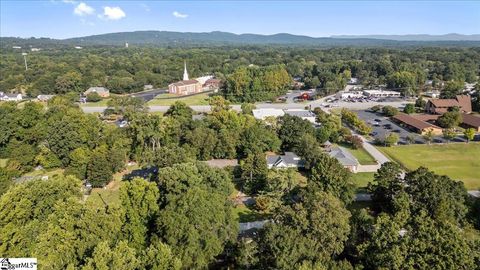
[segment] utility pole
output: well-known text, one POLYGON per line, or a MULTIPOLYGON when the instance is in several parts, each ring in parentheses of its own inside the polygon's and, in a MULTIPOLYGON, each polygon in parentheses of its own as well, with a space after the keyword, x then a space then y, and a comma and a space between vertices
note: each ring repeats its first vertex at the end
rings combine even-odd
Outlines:
POLYGON ((26 56, 29 54, 26 53, 22 53, 23 57, 24 56, 25 70, 28 71, 27 60, 26 56))

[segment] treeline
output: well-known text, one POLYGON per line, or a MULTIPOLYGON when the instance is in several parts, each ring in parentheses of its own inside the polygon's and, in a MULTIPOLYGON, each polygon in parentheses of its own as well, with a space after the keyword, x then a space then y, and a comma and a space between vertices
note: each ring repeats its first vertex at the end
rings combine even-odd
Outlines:
MULTIPOLYGON (((183 72, 182 63, 186 59, 190 77, 196 77, 207 74, 214 74, 223 81, 230 77, 228 94, 234 93, 233 98, 237 96, 233 81, 240 80, 239 76, 244 73, 250 78, 253 74, 264 76, 262 70, 272 68, 267 66, 284 65, 288 75, 305 83, 305 88, 320 88, 326 94, 342 89, 350 77, 358 77, 363 85, 373 85, 386 84, 389 88, 397 89, 405 94, 412 94, 423 88, 426 79, 434 80, 431 87, 441 87, 441 81, 475 82, 479 73, 480 52, 478 48, 411 48, 407 49, 367 48, 333 48, 325 49, 276 47, 272 48, 260 46, 193 48, 150 48, 86 47, 80 50, 50 45, 47 42, 40 52, 29 52, 27 59, 29 68, 26 72, 21 51, 3 47, 0 56, 0 90, 5 92, 14 91, 23 91, 32 97, 41 94, 60 94, 72 91, 81 92, 92 86, 105 86, 115 93, 129 93, 143 90, 143 85, 150 84, 164 89, 169 83, 180 80, 183 72), (250 68, 245 68, 250 65, 259 66, 258 74, 250 68)), ((261 82, 256 82, 250 89, 273 89, 278 86, 281 93, 286 76, 282 73, 277 80, 281 84, 261 82)), ((252 97, 263 98, 270 95, 252 93, 252 97)))
POLYGON ((229 100, 239 102, 253 102, 258 101, 273 100, 278 96, 286 94, 286 92, 291 86, 292 80, 284 66, 277 66, 257 67, 241 67, 237 69, 231 74, 227 75, 225 81, 222 94, 229 100))

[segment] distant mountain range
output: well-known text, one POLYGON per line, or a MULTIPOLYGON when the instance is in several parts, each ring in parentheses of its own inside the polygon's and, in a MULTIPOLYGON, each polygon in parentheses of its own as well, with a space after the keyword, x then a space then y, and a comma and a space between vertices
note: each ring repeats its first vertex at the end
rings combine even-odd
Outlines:
POLYGON ((298 46, 320 46, 324 47, 339 46, 480 46, 480 35, 462 35, 458 34, 436 35, 373 35, 357 36, 347 35, 315 38, 313 37, 283 33, 271 35, 249 34, 236 34, 218 31, 201 33, 185 32, 157 31, 137 31, 133 32, 123 32, 103 34, 59 40, 55 39, 42 38, 38 39, 1 38, 3 45, 10 45, 16 42, 25 44, 35 42, 73 45, 78 46, 96 45, 117 46, 124 46, 126 42, 130 45, 147 46, 184 46, 207 45, 275 45, 298 46))
POLYGON ((390 40, 405 41, 480 41, 480 34, 466 35, 453 33, 449 33, 451 34, 437 35, 418 34, 412 35, 414 34, 402 35, 335 35, 330 37, 335 38, 340 38, 355 39, 359 38, 378 39, 390 40))

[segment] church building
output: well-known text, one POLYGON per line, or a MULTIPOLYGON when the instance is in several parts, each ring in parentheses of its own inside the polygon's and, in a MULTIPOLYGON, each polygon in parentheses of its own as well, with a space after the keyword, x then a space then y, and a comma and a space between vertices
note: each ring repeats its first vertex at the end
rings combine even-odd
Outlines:
POLYGON ((186 61, 184 64, 184 69, 183 80, 173 83, 168 86, 169 88, 169 93, 173 94, 182 95, 188 95, 201 92, 203 91, 202 85, 199 81, 192 79, 191 81, 189 78, 186 65, 186 61))

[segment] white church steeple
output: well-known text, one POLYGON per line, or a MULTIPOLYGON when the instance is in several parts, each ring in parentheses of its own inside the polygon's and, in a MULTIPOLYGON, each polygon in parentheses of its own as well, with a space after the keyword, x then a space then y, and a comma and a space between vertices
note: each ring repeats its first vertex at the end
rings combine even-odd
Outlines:
POLYGON ((184 71, 183 78, 184 82, 185 80, 189 80, 187 69, 186 65, 186 61, 184 61, 184 71))

